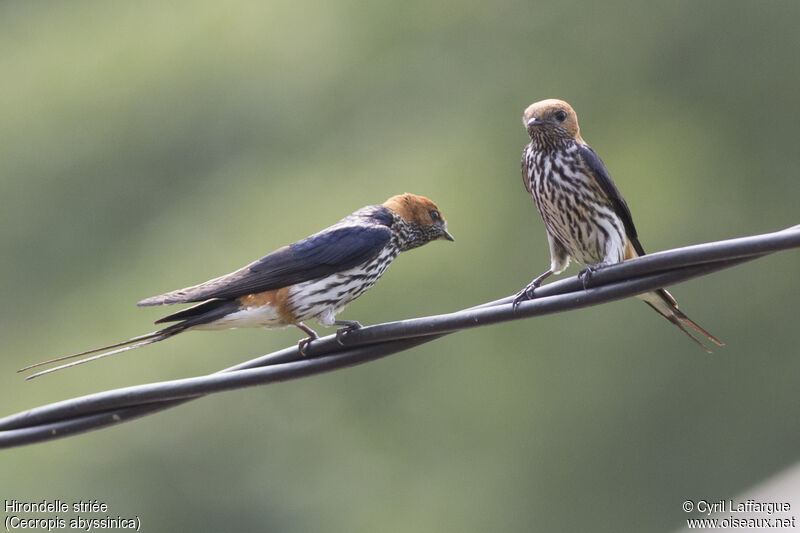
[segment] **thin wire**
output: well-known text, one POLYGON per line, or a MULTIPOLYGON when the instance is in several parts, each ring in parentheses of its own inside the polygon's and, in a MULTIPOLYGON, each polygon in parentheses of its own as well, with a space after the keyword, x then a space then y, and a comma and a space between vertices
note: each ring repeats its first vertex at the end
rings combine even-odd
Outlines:
POLYGON ((656 253, 600 269, 587 278, 574 277, 554 282, 537 289, 534 299, 521 304, 515 312, 511 307, 511 296, 460 311, 369 326, 347 333, 341 346, 332 335, 319 339, 307 347, 308 357, 302 357, 294 346, 244 362, 209 375, 127 387, 70 399, 21 412, 0 419, 0 448, 25 445, 68 436, 128 421, 176 406, 211 393, 295 379, 368 362, 400 352, 460 330, 581 308, 624 298, 707 274, 782 250, 800 247, 800 225, 776 232, 685 247, 656 253))

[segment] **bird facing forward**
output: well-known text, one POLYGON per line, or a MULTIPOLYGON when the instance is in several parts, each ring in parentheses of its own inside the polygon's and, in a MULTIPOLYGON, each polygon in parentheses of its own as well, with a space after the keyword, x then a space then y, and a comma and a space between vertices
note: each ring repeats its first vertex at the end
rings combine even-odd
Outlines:
POLYGON ((31 365, 19 371, 63 360, 111 350, 107 352, 33 374, 26 379, 163 340, 188 330, 211 330, 250 327, 278 328, 295 325, 309 336, 298 343, 301 354, 308 344, 319 336, 303 322, 313 318, 325 326, 346 326, 337 331, 337 340, 347 331, 361 327, 358 322, 338 320, 334 317, 348 304, 373 286, 398 254, 438 239, 455 240, 447 230, 446 220, 434 202, 424 197, 408 193, 391 197, 382 204, 363 207, 331 226, 302 240, 281 248, 234 272, 199 284, 142 300, 136 305, 147 306, 196 302, 200 303, 157 320, 155 324, 176 322, 160 330, 119 343, 31 365))
MULTIPOLYGON (((524 111, 523 122, 531 141, 524 149, 521 164, 523 181, 545 223, 551 258, 550 268, 518 293, 513 303, 514 309, 523 301, 529 299, 545 278, 564 271, 572 259, 587 266, 589 272, 593 269, 644 255, 628 206, 611 178, 602 161, 581 137, 576 114, 567 102, 556 99, 547 99, 532 104, 524 111)), ((683 325, 687 325, 719 346, 724 344, 678 310, 677 301, 665 289, 658 289, 638 296, 708 352, 708 348, 692 336, 683 325)))

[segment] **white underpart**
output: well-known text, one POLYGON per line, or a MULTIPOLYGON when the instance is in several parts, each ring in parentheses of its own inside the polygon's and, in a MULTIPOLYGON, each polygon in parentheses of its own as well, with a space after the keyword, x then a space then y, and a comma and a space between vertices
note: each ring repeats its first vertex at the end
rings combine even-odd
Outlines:
MULTIPOLYGON (((600 219, 598 224, 605 228, 610 236, 605 242, 605 253, 603 261, 605 263, 612 264, 620 262, 624 259, 625 242, 623 242, 622 235, 624 235, 624 227, 618 216, 611 210, 607 208, 601 208, 605 211, 612 215, 615 223, 605 219, 600 219)), ((586 261, 582 261, 586 265, 586 261)))
POLYGON ((273 306, 266 305, 259 307, 251 307, 237 311, 213 322, 192 327, 192 329, 200 330, 216 330, 255 327, 278 328, 290 326, 282 320, 273 306))

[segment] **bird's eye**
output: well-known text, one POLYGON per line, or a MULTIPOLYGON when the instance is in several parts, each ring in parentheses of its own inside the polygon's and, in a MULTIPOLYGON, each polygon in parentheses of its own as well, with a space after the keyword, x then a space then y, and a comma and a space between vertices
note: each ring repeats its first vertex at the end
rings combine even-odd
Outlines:
POLYGON ((430 216, 432 220, 437 221, 441 219, 441 217, 440 213, 436 210, 431 210, 429 213, 430 216))
POLYGON ((563 110, 559 110, 555 113, 555 117, 559 122, 563 122, 567 118, 567 113, 563 110))

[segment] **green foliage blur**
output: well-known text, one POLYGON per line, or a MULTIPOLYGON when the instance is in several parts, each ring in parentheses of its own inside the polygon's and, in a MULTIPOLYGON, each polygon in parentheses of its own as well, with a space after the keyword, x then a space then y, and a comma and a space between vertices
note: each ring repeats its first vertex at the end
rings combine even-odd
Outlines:
MULTIPOLYGON (((800 113, 800 3, 787 1, 565 2, 496 1, 386 2, 112 2, 110 1, 0 3, 0 284, 3 304, 0 308, 0 415, 110 388, 204 374, 297 342, 298 330, 199 332, 28 383, 14 371, 29 363, 146 333, 164 310, 135 308, 141 298, 216 277, 330 224, 356 209, 406 191, 429 196, 442 208, 457 243, 436 242, 400 257, 376 287, 340 315, 367 324, 450 311, 512 294, 549 265, 544 227, 520 180, 519 157, 526 140, 520 113, 532 101, 559 96, 576 107, 584 138, 600 154, 631 207, 644 246, 648 251, 781 229, 798 221, 800 113)), ((790 251, 674 287, 681 309, 728 344, 709 357, 637 299, 470 331, 370 364, 308 379, 217 395, 132 423, 54 442, 0 452, 0 499, 105 500, 113 517, 139 515, 146 531, 669 531, 686 524, 679 504, 688 498, 728 499, 797 461, 800 455, 797 346, 798 252, 790 251)))

